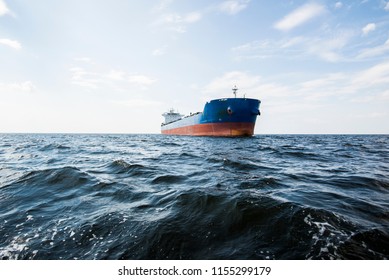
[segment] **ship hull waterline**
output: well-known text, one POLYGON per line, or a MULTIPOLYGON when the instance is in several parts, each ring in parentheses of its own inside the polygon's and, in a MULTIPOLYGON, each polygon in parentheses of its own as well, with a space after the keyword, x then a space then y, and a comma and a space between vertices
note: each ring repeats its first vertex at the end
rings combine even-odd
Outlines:
POLYGON ((210 123, 190 125, 186 126, 169 129, 163 129, 161 132, 162 134, 173 135, 203 136, 218 136, 222 137, 251 136, 254 134, 254 129, 255 123, 235 122, 228 122, 226 123, 210 123))

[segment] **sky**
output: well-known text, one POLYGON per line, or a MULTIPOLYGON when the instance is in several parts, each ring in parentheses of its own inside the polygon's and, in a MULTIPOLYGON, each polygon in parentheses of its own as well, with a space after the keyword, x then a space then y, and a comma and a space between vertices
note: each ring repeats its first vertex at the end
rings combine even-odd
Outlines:
POLYGON ((0 133, 160 133, 160 125, 163 120, 162 113, 173 108, 184 114, 202 111, 206 101, 233 96, 231 90, 235 85, 239 88, 238 96, 261 99, 261 116, 257 119, 255 134, 389 134, 389 0, 326 1, 322 0, 267 1, 263 0, 114 0, 71 0, 63 1, 41 0, 0 0, 0 133))

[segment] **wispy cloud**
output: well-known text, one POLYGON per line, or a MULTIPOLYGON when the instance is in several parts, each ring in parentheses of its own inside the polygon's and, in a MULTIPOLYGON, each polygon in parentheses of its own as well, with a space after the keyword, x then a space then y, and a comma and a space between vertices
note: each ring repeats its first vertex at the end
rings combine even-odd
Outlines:
POLYGON ((384 84, 389 86, 389 61, 384 61, 369 68, 357 74, 352 80, 352 84, 353 84, 362 88, 368 88, 384 84))
POLYGON ((234 55, 236 60, 241 61, 241 60, 258 59, 263 59, 280 55, 284 51, 278 47, 280 47, 279 43, 283 44, 279 41, 271 40, 267 39, 267 40, 254 41, 237 46, 231 49, 234 55))
POLYGON ((160 0, 158 4, 155 6, 153 10, 156 12, 165 10, 165 9, 173 3, 173 0, 160 0))
POLYGON ((166 52, 167 46, 162 46, 162 47, 155 49, 152 51, 152 55, 155 56, 161 56, 165 54, 166 52))
POLYGON ((367 58, 376 57, 383 55, 389 52, 389 39, 382 45, 380 45, 375 47, 362 49, 357 56, 358 59, 363 59, 367 58))
MULTIPOLYGON (((214 13, 219 12, 229 15, 233 15, 237 14, 247 8, 251 0, 227 0, 220 3, 221 4, 207 6, 199 10, 186 13, 172 12, 168 13, 168 7, 174 1, 168 0, 162 0, 157 7, 154 8, 153 12, 159 14, 160 14, 153 23, 154 26, 164 26, 173 31, 179 33, 183 33, 187 32, 188 26, 197 22, 203 19, 206 15, 214 13)), ((158 55, 160 51, 156 51, 156 55, 158 55)))
POLYGON ((232 15, 236 14, 245 9, 248 5, 250 1, 251 0, 228 0, 230 1, 225 1, 221 3, 218 7, 219 11, 223 12, 224 13, 232 15))
POLYGON ((280 56, 286 56, 290 59, 294 59, 303 57, 312 56, 318 57, 322 60, 330 62, 337 62, 344 59, 344 49, 349 43, 355 35, 353 31, 347 30, 342 30, 328 36, 329 35, 324 35, 315 37, 305 36, 299 36, 277 40, 269 40, 255 41, 238 46, 231 49, 237 60, 252 59, 261 59, 280 56))
POLYGON ((389 2, 386 2, 386 4, 384 8, 385 11, 389 11, 389 2))
POLYGON ((71 74, 71 82, 73 85, 77 85, 83 87, 83 88, 94 89, 98 89, 101 82, 101 79, 99 79, 99 74, 89 71, 86 70, 82 67, 73 67, 69 69, 69 70, 71 74))
POLYGON ((365 35, 366 35, 371 32, 375 30, 376 28, 376 24, 374 23, 370 23, 368 24, 362 28, 362 34, 365 35))
POLYGON ((0 93, 11 94, 9 93, 22 92, 33 92, 37 88, 32 81, 24 81, 24 82, 16 83, 1 83, 0 81, 0 93))
POLYGON ((336 2, 334 6, 336 8, 334 9, 339 9, 343 7, 343 3, 341 2, 336 2))
POLYGON ((135 99, 117 100, 111 101, 113 104, 121 106, 132 109, 138 109, 142 110, 147 109, 156 108, 157 110, 161 108, 162 104, 161 102, 155 100, 151 100, 146 98, 133 98, 135 99))
POLYGON ((309 90, 315 90, 335 85, 342 81, 344 81, 346 77, 345 74, 341 73, 331 73, 316 79, 310 80, 303 82, 300 84, 302 89, 309 90))
POLYGON ((73 60, 83 62, 87 62, 87 63, 92 61, 92 59, 88 57, 80 57, 76 58, 73 60))
MULTIPOLYGON (((262 108, 265 113, 262 117, 273 116, 273 121, 277 122, 277 117, 281 112, 283 122, 287 119, 306 117, 309 111, 309 119, 313 121, 322 119, 323 112, 330 110, 337 104, 350 104, 350 102, 360 103, 364 101, 369 103, 366 109, 366 114, 388 114, 385 109, 375 107, 374 104, 386 104, 389 100, 389 92, 387 89, 389 85, 389 60, 360 71, 341 72, 329 73, 320 75, 315 78, 307 79, 302 76, 295 76, 296 82, 284 84, 280 81, 245 72, 235 71, 226 73, 221 76, 216 78, 206 85, 203 91, 205 95, 204 99, 220 97, 222 95, 230 96, 232 86, 236 84, 238 87, 242 87, 238 93, 239 94, 247 93, 247 97, 258 98, 262 100, 262 108)), ((345 115, 343 111, 336 111, 331 120, 326 121, 329 125, 338 118, 345 115)))
POLYGON ((333 34, 330 38, 326 38, 318 37, 311 41, 306 41, 303 47, 311 54, 317 56, 322 59, 329 62, 337 62, 343 60, 343 55, 344 51, 343 50, 353 36, 353 32, 348 31, 344 31, 337 34, 333 34))
POLYGON ((384 61, 361 71, 332 73, 326 75, 320 78, 301 83, 298 92, 305 96, 306 99, 310 99, 321 100, 329 97, 333 99, 344 100, 365 100, 369 99, 371 101, 375 100, 379 102, 382 100, 387 101, 387 89, 389 85, 389 61, 384 61), (370 89, 367 92, 366 89, 370 89))
POLYGON ((0 0, 0 16, 6 15, 7 14, 11 14, 11 12, 4 1, 5 0, 0 0))
POLYGON ((275 28, 284 31, 288 31, 305 23, 314 18, 324 14, 326 10, 324 6, 316 3, 308 3, 294 10, 279 21, 274 25, 275 28))
POLYGON ((83 64, 69 68, 71 84, 79 86, 91 90, 96 90, 100 89, 109 88, 120 91, 125 91, 129 88, 135 88, 143 90, 147 89, 158 80, 147 75, 130 73, 121 70, 113 69, 108 70, 102 67, 95 63, 90 63, 89 59, 87 65, 83 64))
POLYGON ((261 76, 252 75, 239 71, 234 71, 226 73, 220 77, 216 78, 212 81, 204 88, 204 92, 208 93, 217 94, 229 94, 233 91, 230 90, 236 85, 243 85, 247 88, 253 87, 257 85, 261 79, 261 76))
MULTIPOLYGON (((329 97, 337 96, 339 98, 345 94, 351 94, 360 88, 358 85, 350 89, 350 80, 355 80, 356 74, 338 73, 332 73, 326 74, 317 78, 305 80, 291 84, 285 85, 278 81, 271 81, 261 76, 239 71, 234 71, 223 74, 221 77, 216 78, 206 85, 203 92, 208 95, 207 98, 231 94, 231 88, 235 85, 241 87, 240 94, 246 93, 251 97, 255 97, 266 100, 268 105, 272 104, 276 107, 277 103, 281 104, 296 103, 297 98, 301 102, 302 106, 307 107, 310 103, 314 108, 314 103, 329 97)), ((301 106, 296 106, 292 111, 297 110, 301 106)))
POLYGON ((202 19, 202 13, 198 12, 191 12, 183 15, 175 13, 165 14, 160 16, 154 23, 156 25, 163 26, 167 26, 169 29, 174 31, 178 33, 185 33, 187 30, 187 26, 194 23, 202 19))
POLYGON ((20 50, 22 47, 22 46, 18 41, 6 38, 0 38, 0 44, 1 44, 16 50, 20 50))
POLYGON ((112 70, 110 70, 108 74, 106 76, 109 80, 118 81, 123 81, 125 80, 127 75, 126 74, 124 71, 112 70))
POLYGON ((128 82, 132 84, 136 84, 143 87, 149 86, 155 83, 157 80, 148 76, 143 75, 139 75, 137 74, 135 75, 129 75, 128 78, 128 82))
POLYGON ((164 15, 161 19, 162 23, 171 23, 175 24, 180 23, 184 24, 188 23, 192 23, 196 22, 200 20, 202 15, 198 12, 192 12, 184 15, 174 14, 170 14, 164 15))

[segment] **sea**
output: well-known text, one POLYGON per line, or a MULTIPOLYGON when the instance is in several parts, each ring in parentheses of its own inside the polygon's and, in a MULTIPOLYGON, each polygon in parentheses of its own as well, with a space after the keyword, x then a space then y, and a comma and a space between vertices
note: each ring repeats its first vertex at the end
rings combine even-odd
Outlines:
POLYGON ((246 138, 230 138, 194 137, 148 134, 0 134, 0 259, 83 260, 98 259, 127 260, 198 260, 202 259, 221 260, 263 260, 350 259, 381 260, 389 258, 389 135, 257 135, 246 138))

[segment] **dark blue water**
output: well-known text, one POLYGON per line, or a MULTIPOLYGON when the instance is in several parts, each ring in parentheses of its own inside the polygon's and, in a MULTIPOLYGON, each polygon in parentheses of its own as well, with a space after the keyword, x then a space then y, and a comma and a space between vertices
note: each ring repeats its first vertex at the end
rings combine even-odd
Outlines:
POLYGON ((0 134, 0 259, 389 259, 389 136, 339 136, 323 135, 255 136, 251 138, 228 138, 184 137, 157 135, 86 135, 0 134))

